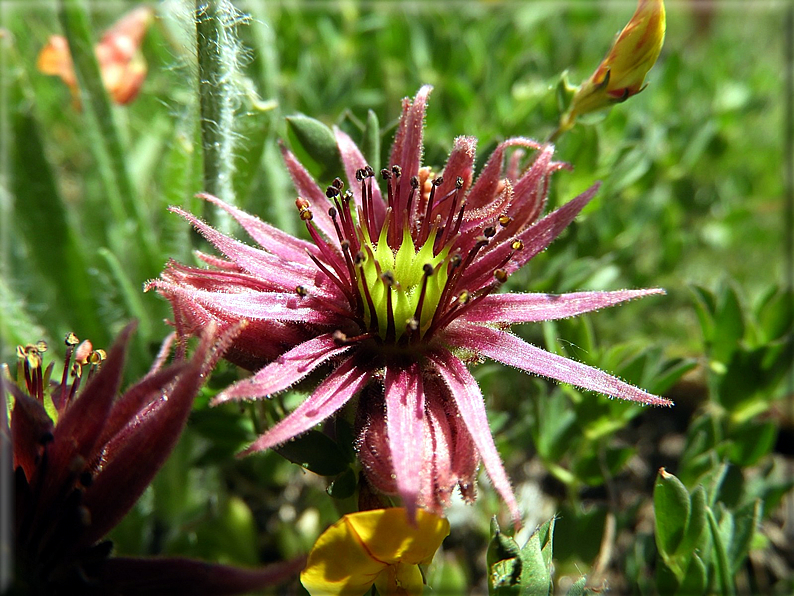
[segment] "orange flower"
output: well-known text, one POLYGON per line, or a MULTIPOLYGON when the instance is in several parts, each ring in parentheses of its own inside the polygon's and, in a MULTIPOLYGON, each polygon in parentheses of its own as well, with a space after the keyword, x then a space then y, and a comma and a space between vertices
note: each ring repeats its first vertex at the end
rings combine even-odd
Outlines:
MULTIPOLYGON (((104 85, 108 93, 115 102, 122 105, 129 103, 136 97, 147 74, 147 65, 140 48, 144 36, 154 16, 153 7, 141 6, 126 14, 105 33, 95 49, 96 55, 104 85)), ((59 76, 70 89, 77 105, 79 96, 77 80, 67 40, 61 35, 52 35, 47 44, 38 55, 37 69, 44 74, 59 76)))

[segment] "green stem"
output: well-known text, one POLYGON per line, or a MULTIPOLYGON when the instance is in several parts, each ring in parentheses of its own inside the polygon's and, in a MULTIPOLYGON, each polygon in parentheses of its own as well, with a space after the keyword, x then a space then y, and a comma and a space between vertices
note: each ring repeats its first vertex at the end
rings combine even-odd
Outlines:
MULTIPOLYGON (((195 13, 202 143, 204 172, 203 176, 204 190, 233 205, 235 201, 232 179, 234 169, 234 109, 237 91, 239 44, 235 35, 235 25, 240 19, 239 14, 229 0, 197 0, 195 13)), ((229 225, 229 217, 219 209, 215 214, 219 227, 223 228, 229 225)))

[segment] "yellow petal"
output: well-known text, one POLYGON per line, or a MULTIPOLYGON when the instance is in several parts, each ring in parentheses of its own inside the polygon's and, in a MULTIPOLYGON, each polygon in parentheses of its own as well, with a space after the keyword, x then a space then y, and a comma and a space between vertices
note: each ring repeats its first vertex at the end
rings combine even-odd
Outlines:
POLYGON ((366 593, 386 564, 375 559, 364 546, 347 519, 351 516, 346 516, 329 528, 318 538, 309 555, 306 568, 302 572, 300 578, 303 585, 312 596, 334 595, 347 596, 359 596, 366 593))
POLYGON ((375 582, 379 596, 418 596, 423 593, 424 581, 418 565, 410 564, 397 563, 393 565, 390 565, 380 573, 375 582))
POLYGON ((392 508, 388 509, 366 511, 346 516, 363 544, 376 559, 391 564, 401 562, 415 565, 429 562, 449 532, 449 522, 445 519, 420 509, 417 513, 416 526, 411 525, 408 521, 405 508, 392 508))

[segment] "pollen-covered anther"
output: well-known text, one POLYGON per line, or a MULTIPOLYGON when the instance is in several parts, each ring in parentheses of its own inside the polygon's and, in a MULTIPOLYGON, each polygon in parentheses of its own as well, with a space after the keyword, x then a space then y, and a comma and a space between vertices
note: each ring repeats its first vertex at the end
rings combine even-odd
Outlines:
POLYGON ((401 176, 402 172, 401 167, 397 165, 393 165, 391 169, 393 174, 395 178, 399 178, 401 176))
POLYGON ((80 365, 84 365, 88 363, 90 357, 93 350, 93 346, 90 340, 85 340, 76 348, 75 355, 75 359, 76 363, 80 365))
POLYGON ((337 330, 333 332, 332 336, 335 342, 342 344, 346 344, 348 341, 348 336, 340 330, 337 330))
POLYGON ((295 201, 296 207, 298 208, 301 220, 306 221, 310 221, 313 217, 312 213, 310 209, 310 205, 309 201, 302 197, 297 197, 295 201))
POLYGON ((298 296, 305 297, 309 294, 307 290, 304 286, 300 285, 299 285, 295 287, 295 291, 298 296))
POLYGON ((333 180, 332 185, 333 187, 340 191, 344 188, 344 182, 338 177, 337 177, 333 180))
POLYGON ((512 242, 511 247, 514 250, 519 251, 517 250, 522 250, 524 247, 523 241, 517 239, 512 242))
POLYGON ((506 270, 499 268, 501 269, 497 269, 494 273, 494 277, 497 281, 498 283, 503 284, 507 281, 508 277, 506 270))
POLYGON ((364 251, 360 250, 355 254, 354 258, 354 262, 356 266, 360 266, 364 264, 366 261, 366 255, 364 251))
POLYGON ((413 332, 419 329, 419 323, 416 318, 412 317, 406 320, 406 329, 413 332))
POLYGON ((335 197, 339 196, 340 192, 340 190, 334 186, 332 185, 326 188, 325 194, 327 198, 332 199, 335 197))
POLYGON ((72 332, 69 332, 65 337, 65 338, 64 342, 66 346, 75 346, 79 344, 79 340, 76 335, 72 332))
POLYGON ((471 296, 469 291, 467 290, 463 290, 457 295, 456 299, 459 304, 465 304, 469 301, 471 296))
POLYGON ((513 218, 505 214, 501 214, 498 219, 499 223, 502 227, 507 227, 513 220, 513 218))
POLYGON ((464 183, 464 181, 462 177, 458 176, 456 179, 455 187, 456 189, 460 189, 463 187, 464 183))
POLYGON ((385 169, 382 169, 380 173, 383 180, 389 180, 392 178, 392 174, 389 170, 384 168, 385 169))

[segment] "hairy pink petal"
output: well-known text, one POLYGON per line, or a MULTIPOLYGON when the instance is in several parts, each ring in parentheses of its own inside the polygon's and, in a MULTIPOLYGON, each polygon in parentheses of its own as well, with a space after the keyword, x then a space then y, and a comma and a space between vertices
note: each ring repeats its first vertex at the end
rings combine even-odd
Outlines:
POLYGON ((150 285, 166 296, 172 295, 198 304, 227 316, 242 317, 253 319, 303 322, 307 323, 324 324, 338 321, 339 316, 328 310, 320 310, 313 306, 310 298, 301 298, 296 293, 258 292, 223 293, 191 289, 166 282, 154 280, 150 285))
POLYGON ((523 244, 523 249, 516 251, 512 250, 512 240, 507 240, 491 250, 481 258, 474 262, 462 275, 463 284, 469 287, 479 287, 489 282, 494 271, 510 256, 510 260, 503 267, 509 274, 520 268, 533 257, 543 250, 571 223, 576 216, 592 198, 598 189, 599 184, 595 184, 589 189, 539 221, 517 236, 523 244))
POLYGON ((297 383, 311 373, 315 368, 350 349, 351 345, 338 345, 331 332, 314 338, 300 344, 257 372, 254 376, 236 383, 222 392, 214 398, 211 405, 216 405, 232 400, 237 401, 241 399, 265 397, 282 391, 297 383))
POLYGON ((334 245, 338 247, 339 243, 332 220, 327 211, 331 205, 324 192, 317 184, 309 173, 297 159, 284 145, 280 144, 282 155, 295 187, 299 195, 310 202, 313 216, 312 222, 317 226, 334 245))
POLYGON ((245 455, 270 448, 283 443, 307 431, 333 414, 352 398, 369 380, 372 373, 368 368, 360 366, 354 356, 344 362, 319 385, 315 391, 290 414, 261 436, 239 455, 245 455))
POLYGON ((267 281, 273 288, 285 289, 294 289, 296 285, 307 285, 312 284, 316 274, 316 268, 308 264, 304 265, 295 262, 291 262, 270 253, 247 245, 222 234, 197 218, 177 207, 170 207, 171 211, 178 214, 187 220, 210 242, 220 251, 245 270, 263 280, 267 281))
MULTIPOLYGON (((361 191, 361 183, 356 178, 356 171, 368 165, 367 161, 357 146, 347 134, 335 126, 334 132, 348 182, 353 193, 355 202, 359 206, 363 206, 363 199, 361 191)), ((386 207, 377 181, 380 180, 380 174, 376 172, 375 177, 370 180, 373 198, 372 205, 374 212, 376 225, 380 226, 385 221, 386 207)))
POLYGON ((423 459, 424 435, 424 404, 425 396, 421 373, 418 363, 414 362, 407 367, 387 365, 384 384, 385 388, 386 417, 391 460, 396 480, 397 490, 406 507, 409 520, 414 521, 419 493, 423 459))
POLYGON ((467 198, 467 209, 476 210, 491 204, 495 198, 502 176, 503 159, 505 150, 510 147, 527 147, 538 150, 541 146, 538 142, 526 138, 518 137, 509 139, 499 144, 489 158, 467 198))
POLYGON ((276 228, 260 219, 233 206, 212 195, 200 192, 197 196, 223 209, 231 215, 255 241, 268 251, 285 259, 307 265, 312 265, 306 251, 316 253, 316 247, 311 243, 297 238, 276 228))
POLYGON ((612 306, 622 302, 646 296, 666 293, 661 289, 655 289, 581 292, 559 295, 540 293, 492 294, 487 296, 461 316, 461 320, 470 323, 493 323, 497 322, 511 324, 560 319, 612 306))
POLYGON ((508 213, 514 220, 517 229, 523 229, 526 225, 534 222, 542 212, 547 196, 547 187, 550 174, 555 170, 550 166, 554 150, 554 146, 548 145, 543 147, 530 168, 513 186, 513 196, 508 213))
POLYGON ((459 136, 454 141, 453 147, 443 171, 443 183, 436 189, 436 197, 443 197, 454 189, 456 185, 456 179, 460 176, 463 180, 463 185, 460 192, 465 193, 471 184, 477 143, 476 137, 466 136, 459 136))
POLYGON ((522 370, 611 396, 647 405, 673 405, 672 401, 651 394, 592 367, 546 351, 530 344, 510 333, 483 326, 461 325, 455 328, 447 329, 446 339, 457 347, 472 350, 482 355, 522 370))
POLYGON ((432 86, 424 85, 418 92, 412 102, 406 98, 403 103, 403 112, 392 150, 389 164, 399 164, 402 169, 402 179, 400 195, 397 200, 397 205, 400 210, 406 205, 411 188, 409 182, 412 177, 418 175, 421 164, 423 148, 423 128, 428 96, 432 90, 432 86))
POLYGON ((478 385, 466 366, 455 356, 445 350, 438 350, 428 355, 439 375, 448 386, 464 422, 471 435, 494 487, 508 506, 514 524, 517 528, 521 526, 521 517, 515 497, 489 428, 483 398, 478 385))

